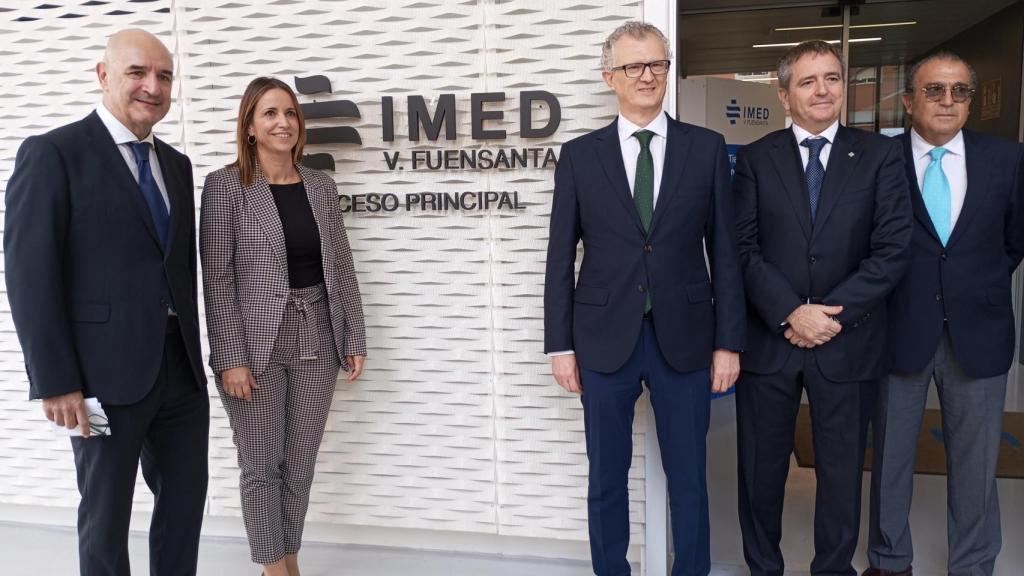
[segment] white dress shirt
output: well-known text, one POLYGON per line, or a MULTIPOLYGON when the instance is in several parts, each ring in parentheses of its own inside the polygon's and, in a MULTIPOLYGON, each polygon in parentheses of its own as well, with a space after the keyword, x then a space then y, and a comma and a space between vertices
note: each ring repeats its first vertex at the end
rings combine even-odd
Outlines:
MULTIPOLYGON (((652 156, 654 171, 653 206, 657 206, 664 163, 668 129, 667 116, 663 113, 659 113, 657 117, 644 127, 638 126, 619 114, 617 121, 617 128, 621 152, 631 194, 633 194, 637 161, 641 148, 640 142, 633 134, 639 130, 645 129, 654 133, 649 145, 652 156)), ((555 356, 573 354, 573 350, 549 352, 547 356, 555 356)))
POLYGON ((654 173, 653 206, 657 207, 664 164, 668 125, 665 113, 659 113, 657 117, 644 127, 640 127, 628 120, 620 114, 617 121, 617 127, 623 161, 631 194, 634 190, 637 161, 641 148, 640 142, 633 134, 639 130, 647 130, 654 133, 649 145, 653 161, 654 173))
MULTIPOLYGON (((965 148, 962 131, 958 131, 954 138, 941 147, 948 151, 942 157, 941 162, 942 168, 950 184, 951 201, 950 212, 951 220, 949 230, 953 230, 963 206, 966 194, 967 182, 965 148)), ((917 132, 912 129, 910 134, 912 151, 917 179, 918 190, 922 190, 925 171, 932 160, 930 153, 936 147, 923 139, 917 132)))
POLYGON ((794 123, 792 127, 795 136, 802 162, 802 165, 805 171, 809 160, 809 155, 810 151, 808 147, 799 144, 807 138, 824 137, 828 143, 824 145, 819 155, 819 159, 823 167, 827 169, 827 165, 830 154, 832 143, 834 142, 838 129, 839 124, 837 120, 825 130, 819 134, 813 134, 794 123))
POLYGON ((150 144, 149 151, 151 171, 165 204, 170 212, 169 199, 159 162, 155 150, 155 142, 152 132, 141 141, 126 127, 101 103, 96 109, 97 114, 111 135, 137 183, 139 181, 138 169, 134 154, 127 143, 146 142, 150 144))

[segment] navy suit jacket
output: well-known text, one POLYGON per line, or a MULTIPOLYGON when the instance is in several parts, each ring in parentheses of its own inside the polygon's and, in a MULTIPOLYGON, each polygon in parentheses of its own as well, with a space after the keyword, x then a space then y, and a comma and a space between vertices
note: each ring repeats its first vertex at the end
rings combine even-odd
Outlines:
POLYGON ((741 350, 744 345, 744 311, 742 282, 737 258, 726 148, 721 134, 669 119, 661 187, 648 234, 644 232, 627 180, 618 137, 617 122, 563 144, 556 171, 545 279, 545 352, 574 350, 580 367, 606 373, 617 371, 629 358, 640 334, 646 294, 651 294, 653 320, 661 353, 675 370, 686 372, 709 368, 713 349, 741 350), (577 282, 574 274, 578 244, 582 240, 584 253, 577 282), (705 242, 710 263, 710 277, 705 259, 705 242))
POLYGON ((795 137, 790 129, 774 132, 739 150, 734 179, 738 241, 748 303, 748 348, 742 359, 743 369, 760 374, 772 374, 780 370, 795 347, 784 338, 784 322, 790 313, 805 302, 845 306, 838 318, 844 328, 834 340, 813 349, 821 372, 830 381, 860 381, 878 378, 886 372, 885 345, 887 326, 886 298, 907 269, 912 228, 912 214, 902 151, 898 143, 890 138, 840 126, 831 148, 816 217, 812 224, 802 165, 795 137))
POLYGON ((6 265, 5 276, 13 319, 24 354, 32 398, 45 398, 80 390, 106 404, 121 405, 138 402, 153 388, 162 362, 168 305, 173 301, 197 386, 205 386, 196 304, 197 266, 192 170, 188 158, 157 139, 155 148, 171 205, 167 254, 163 254, 145 199, 110 134, 95 111, 85 119, 27 139, 20 148, 6 194, 4 249, 6 265))
POLYGON ((976 379, 1007 373, 1013 357, 1015 337, 1010 280, 1024 253, 1024 147, 1012 141, 964 130, 967 188, 964 204, 946 246, 942 246, 923 201, 916 176, 909 133, 898 137, 905 154, 914 212, 914 226, 911 263, 907 274, 890 297, 892 370, 899 372, 916 372, 924 369, 936 352, 947 319, 954 354, 964 373, 976 379))

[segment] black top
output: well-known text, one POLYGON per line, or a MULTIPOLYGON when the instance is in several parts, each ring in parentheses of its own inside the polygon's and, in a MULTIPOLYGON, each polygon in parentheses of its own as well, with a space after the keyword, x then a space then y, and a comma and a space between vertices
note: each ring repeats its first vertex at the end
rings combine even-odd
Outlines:
POLYGON ((302 182, 288 184, 269 184, 280 217, 285 238, 288 270, 289 284, 291 288, 303 288, 324 282, 319 231, 302 182))

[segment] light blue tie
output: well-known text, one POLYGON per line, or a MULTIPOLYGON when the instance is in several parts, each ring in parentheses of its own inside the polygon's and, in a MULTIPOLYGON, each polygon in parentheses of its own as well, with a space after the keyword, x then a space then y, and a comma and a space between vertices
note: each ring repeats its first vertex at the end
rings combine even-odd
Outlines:
POLYGON ((949 182, 943 170, 941 161, 943 156, 948 150, 941 147, 935 147, 930 151, 931 161, 924 173, 922 192, 922 197, 935 229, 944 247, 947 243, 951 232, 951 190, 949 182))

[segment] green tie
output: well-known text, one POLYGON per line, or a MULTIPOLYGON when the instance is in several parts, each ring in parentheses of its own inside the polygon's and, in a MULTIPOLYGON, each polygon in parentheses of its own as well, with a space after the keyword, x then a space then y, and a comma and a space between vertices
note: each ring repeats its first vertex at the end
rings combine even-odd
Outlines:
MULTIPOLYGON (((649 146, 654 133, 647 130, 638 130, 634 135, 642 147, 638 155, 634 183, 634 202, 645 232, 649 232, 651 222, 653 214, 654 202, 653 196, 654 170, 653 158, 649 146)), ((651 312, 652 304, 649 289, 645 293, 644 313, 651 312)))
POLYGON ((653 190, 654 178, 654 168, 653 159, 650 149, 650 142, 654 135, 650 130, 639 130, 633 134, 642 146, 637 158, 634 185, 634 201, 645 232, 649 230, 654 208, 653 190))

